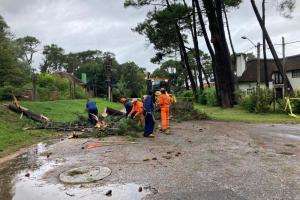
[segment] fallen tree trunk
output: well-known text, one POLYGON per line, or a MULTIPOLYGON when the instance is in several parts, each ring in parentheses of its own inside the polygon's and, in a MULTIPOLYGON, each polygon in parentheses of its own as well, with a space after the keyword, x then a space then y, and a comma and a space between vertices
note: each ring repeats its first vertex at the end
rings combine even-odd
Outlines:
POLYGON ((6 107, 8 107, 8 109, 14 112, 23 114, 24 115, 30 119, 31 119, 37 122, 44 123, 48 123, 50 121, 49 118, 46 117, 40 114, 34 113, 32 112, 28 109, 24 107, 15 105, 16 104, 10 104, 6 107))
POLYGON ((118 110, 116 110, 112 108, 107 107, 106 110, 106 114, 110 116, 125 116, 125 113, 118 110))

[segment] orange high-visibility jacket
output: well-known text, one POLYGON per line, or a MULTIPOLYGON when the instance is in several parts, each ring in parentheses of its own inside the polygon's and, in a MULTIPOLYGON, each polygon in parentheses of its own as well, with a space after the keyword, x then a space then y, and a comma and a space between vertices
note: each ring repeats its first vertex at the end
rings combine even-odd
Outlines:
POLYGON ((132 108, 134 112, 138 113, 142 113, 143 111, 143 103, 139 101, 137 101, 133 103, 133 108, 132 108))
POLYGON ((167 94, 161 94, 159 97, 159 104, 161 108, 169 108, 169 107, 171 103, 171 99, 169 95, 167 94))

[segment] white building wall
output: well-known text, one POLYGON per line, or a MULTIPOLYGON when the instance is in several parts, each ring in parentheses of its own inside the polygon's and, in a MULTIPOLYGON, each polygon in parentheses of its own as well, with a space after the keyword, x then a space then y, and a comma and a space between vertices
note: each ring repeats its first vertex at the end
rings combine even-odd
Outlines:
POLYGON ((240 90, 244 92, 248 92, 250 90, 254 90, 256 87, 256 83, 239 83, 238 88, 240 90))
MULTIPOLYGON (((253 90, 255 90, 257 85, 256 82, 252 82, 250 83, 239 83, 238 85, 238 89, 245 92, 253 90)), ((261 88, 265 88, 266 87, 263 81, 262 83, 261 81, 260 86, 261 88)), ((271 82, 269 82, 269 88, 272 89, 273 89, 273 83, 271 82)))
POLYGON ((236 71, 237 69, 236 73, 237 77, 241 77, 246 68, 246 55, 242 54, 238 54, 240 55, 237 55, 236 66, 237 68, 236 71))
POLYGON ((292 77, 292 72, 287 72, 287 76, 294 90, 300 90, 300 78, 299 77, 293 78, 292 77))

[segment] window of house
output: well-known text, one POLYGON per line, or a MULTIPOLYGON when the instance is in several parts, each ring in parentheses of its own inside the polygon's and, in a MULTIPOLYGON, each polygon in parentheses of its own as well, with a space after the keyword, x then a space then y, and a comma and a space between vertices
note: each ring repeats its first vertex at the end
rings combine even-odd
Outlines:
POLYGON ((277 72, 275 73, 274 74, 274 83, 277 84, 283 84, 283 79, 281 75, 277 72))
POLYGON ((292 73, 292 78, 299 78, 300 76, 300 70, 293 70, 292 73))
POLYGON ((246 92, 246 94, 248 94, 249 95, 254 93, 255 92, 255 88, 248 88, 246 92))

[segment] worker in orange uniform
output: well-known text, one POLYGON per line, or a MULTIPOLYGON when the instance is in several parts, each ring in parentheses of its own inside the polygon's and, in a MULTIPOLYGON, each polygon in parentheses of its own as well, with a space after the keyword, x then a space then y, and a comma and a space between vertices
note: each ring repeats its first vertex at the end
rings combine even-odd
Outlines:
POLYGON ((161 95, 159 97, 159 104, 161 111, 161 130, 164 132, 168 133, 169 125, 169 108, 171 104, 171 100, 170 96, 169 96, 164 88, 161 88, 161 95))
POLYGON ((137 120, 139 125, 143 126, 142 125, 144 124, 143 107, 143 103, 136 98, 135 97, 132 101, 132 109, 130 113, 127 115, 130 117, 137 120))

